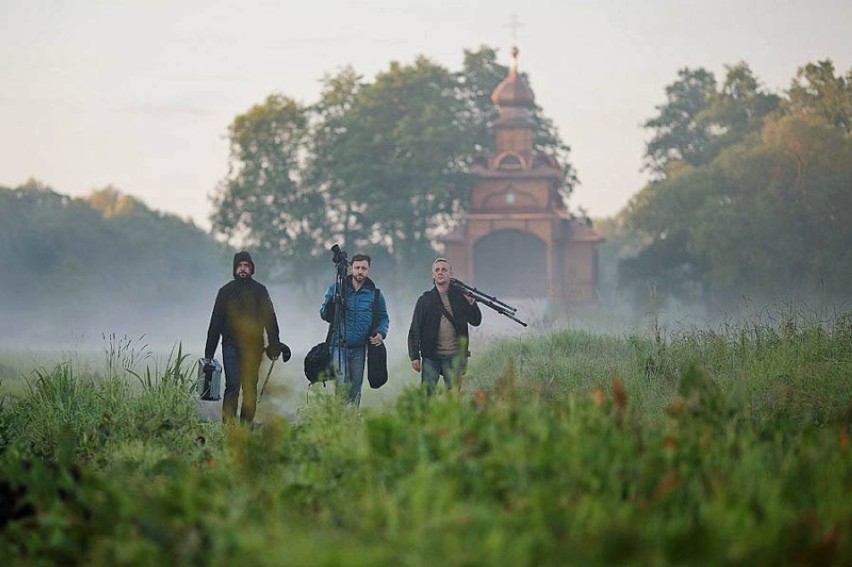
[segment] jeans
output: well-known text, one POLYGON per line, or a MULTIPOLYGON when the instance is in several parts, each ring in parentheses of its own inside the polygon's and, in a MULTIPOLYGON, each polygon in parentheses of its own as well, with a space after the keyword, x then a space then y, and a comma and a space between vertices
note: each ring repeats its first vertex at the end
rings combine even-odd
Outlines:
POLYGON ((235 345, 222 345, 223 363, 225 378, 225 389, 223 397, 222 416, 223 422, 230 422, 236 420, 238 402, 241 389, 243 396, 242 407, 240 413, 240 421, 244 423, 251 423, 255 416, 257 400, 257 386, 259 378, 259 370, 263 351, 254 349, 240 349, 235 345))
POLYGON ((462 355, 442 355, 438 354, 433 358, 422 358, 421 363, 421 384, 425 385, 428 395, 432 396, 439 379, 439 376, 443 376, 446 387, 450 389, 458 383, 458 379, 464 372, 466 364, 466 358, 462 355))
POLYGON ((361 393, 366 356, 366 346, 358 347, 331 347, 331 362, 335 372, 335 380, 338 391, 343 393, 346 402, 357 407, 360 405, 361 393))

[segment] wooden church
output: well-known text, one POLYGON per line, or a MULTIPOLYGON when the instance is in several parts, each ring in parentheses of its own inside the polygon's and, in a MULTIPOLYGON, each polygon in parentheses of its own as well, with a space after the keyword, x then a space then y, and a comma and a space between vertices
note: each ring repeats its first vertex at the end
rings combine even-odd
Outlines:
POLYGON ((513 47, 509 74, 493 91, 491 98, 500 115, 495 125, 496 149, 493 155, 482 156, 472 165, 476 178, 467 212, 457 227, 442 239, 446 256, 453 266, 455 277, 501 298, 536 299, 545 298, 559 303, 576 304, 592 304, 598 300, 597 246, 603 239, 584 221, 573 217, 568 211, 559 192, 563 180, 562 169, 553 157, 536 150, 533 143, 535 128, 531 113, 535 100, 532 90, 517 69, 518 49, 513 47))

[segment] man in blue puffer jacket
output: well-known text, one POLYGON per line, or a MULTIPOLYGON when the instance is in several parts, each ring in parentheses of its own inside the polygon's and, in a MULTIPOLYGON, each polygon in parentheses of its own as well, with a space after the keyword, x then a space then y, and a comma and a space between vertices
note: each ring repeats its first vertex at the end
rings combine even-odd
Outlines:
MULTIPOLYGON (((343 392, 347 402, 357 407, 360 403, 366 354, 367 341, 376 346, 381 345, 388 333, 389 319, 385 299, 380 290, 376 295, 376 286, 368 276, 371 265, 371 257, 365 254, 354 254, 351 263, 351 274, 344 279, 345 312, 339 319, 337 327, 333 332, 331 340, 331 358, 336 378, 336 386, 343 392), (373 330, 373 303, 377 299, 377 324, 373 330)), ((331 284, 327 290, 320 311, 323 320, 333 324, 335 318, 335 308, 334 299, 335 285, 331 284)))

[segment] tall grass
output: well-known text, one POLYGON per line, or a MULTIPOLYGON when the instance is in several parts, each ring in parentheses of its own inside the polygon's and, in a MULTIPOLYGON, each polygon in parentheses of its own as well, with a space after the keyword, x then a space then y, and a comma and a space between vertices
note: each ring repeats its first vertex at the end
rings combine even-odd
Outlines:
POLYGON ((659 416, 675 394, 681 375, 694 365, 702 368, 723 391, 727 401, 755 417, 790 419, 802 422, 823 423, 846 419, 852 400, 852 316, 844 314, 830 321, 799 322, 789 317, 781 319, 774 325, 745 322, 739 325, 728 322, 716 330, 686 329, 665 334, 657 327, 649 338, 635 334, 620 337, 595 335, 579 331, 560 331, 531 340, 512 339, 501 341, 473 364, 468 382, 469 387, 488 391, 494 387, 494 377, 510 367, 522 378, 524 387, 541 396, 558 399, 572 393, 586 393, 607 385, 617 377, 631 393, 634 405, 645 414, 659 416))
MULTIPOLYGON (((90 374, 80 376, 71 362, 60 363, 52 370, 36 369, 28 383, 28 393, 4 411, 4 441, 16 440, 23 451, 42 460, 64 462, 87 462, 93 459, 104 459, 123 442, 138 443, 141 438, 146 443, 164 436, 178 425, 197 424, 196 405, 191 395, 195 383, 190 377, 186 355, 179 344, 169 356, 161 370, 158 364, 134 370, 135 350, 130 358, 112 360, 130 351, 126 349, 110 349, 106 375, 90 374)), ((144 360, 154 360, 149 355, 144 360)))
POLYGON ((28 395, 1 413, 0 491, 11 505, 0 523, 0 554, 18 563, 155 564, 396 564, 411 565, 636 564, 848 564, 852 558, 852 454, 850 450, 850 327, 846 318, 828 325, 687 331, 650 337, 603 337, 574 332, 503 342, 474 361, 465 388, 429 398, 416 388, 407 389, 383 411, 355 411, 328 391, 312 396, 295 423, 273 418, 257 429, 203 423, 196 418, 190 380, 171 363, 142 382, 133 374, 93 381, 60 367, 37 378, 28 395))

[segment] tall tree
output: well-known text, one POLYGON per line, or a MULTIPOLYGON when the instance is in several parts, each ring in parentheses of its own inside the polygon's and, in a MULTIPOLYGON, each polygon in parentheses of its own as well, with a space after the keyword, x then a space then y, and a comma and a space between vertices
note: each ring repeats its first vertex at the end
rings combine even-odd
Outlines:
POLYGON ((666 168, 674 162, 680 161, 694 166, 702 165, 708 162, 712 135, 710 126, 698 118, 707 110, 716 91, 716 79, 712 73, 702 68, 695 69, 683 68, 678 73, 678 80, 665 88, 666 103, 657 107, 657 116, 646 121, 643 126, 653 131, 653 135, 646 147, 646 167, 658 177, 664 176, 666 168))
POLYGON ((284 272, 284 277, 301 279, 320 270, 318 259, 329 222, 326 207, 326 196, 304 180, 305 163, 311 153, 307 111, 293 99, 276 93, 236 118, 229 127, 230 149, 229 174, 219 185, 213 197, 214 212, 211 218, 214 231, 224 235, 228 241, 256 249, 284 264, 298 265, 300 274, 291 269, 284 272))
POLYGON ((735 65, 725 65, 726 75, 720 91, 711 95, 708 108, 699 114, 698 121, 705 126, 709 126, 713 135, 713 150, 708 153, 708 157, 715 157, 721 149, 740 141, 749 134, 760 130, 767 115, 779 107, 780 99, 777 95, 766 92, 746 62, 741 62, 735 65))
POLYGON ((370 224, 365 209, 348 198, 348 180, 339 174, 346 164, 349 157, 343 152, 330 151, 347 132, 345 121, 356 102, 358 92, 364 85, 363 78, 350 66, 346 66, 334 75, 326 75, 323 80, 323 89, 318 102, 311 107, 312 117, 312 135, 314 152, 309 163, 307 181, 325 195, 331 223, 326 237, 346 248, 353 246, 363 249, 369 248, 370 236, 367 228, 370 224))
POLYGON ((725 83, 696 121, 711 125, 712 160, 694 166, 677 161, 667 165, 665 177, 652 182, 633 198, 624 215, 626 224, 645 245, 637 255, 621 263, 620 276, 643 293, 648 280, 659 282, 658 291, 685 299, 699 289, 706 301, 724 302, 746 296, 759 300, 780 295, 808 296, 816 293, 832 299, 850 299, 847 283, 852 276, 852 230, 844 220, 852 216, 852 143, 838 109, 846 85, 827 64, 803 67, 786 101, 765 93, 743 63, 729 68, 725 83))
POLYGON ((364 212, 357 230, 394 254, 399 266, 408 266, 431 251, 431 232, 458 210, 470 187, 470 180, 466 172, 472 137, 463 119, 463 103, 457 97, 457 85, 451 72, 420 56, 412 65, 404 65, 394 62, 371 83, 358 88, 350 105, 342 115, 333 117, 333 127, 323 128, 324 135, 316 147, 318 163, 328 164, 330 183, 338 192, 337 197, 345 201, 351 210, 364 212))
POLYGON ((691 233, 694 223, 693 213, 702 207, 705 200, 712 197, 720 185, 720 181, 712 172, 685 164, 669 165, 667 178, 651 183, 633 197, 623 213, 626 227, 643 246, 634 256, 625 259, 620 263, 619 276, 622 283, 637 289, 640 294, 646 294, 645 284, 650 281, 661 296, 671 296, 684 300, 695 300, 697 292, 703 299, 709 290, 700 284, 704 282, 708 267, 705 259, 691 247, 691 233))
POLYGON ((852 181, 852 144, 838 130, 813 117, 787 116, 768 120, 759 142, 739 145, 725 152, 711 167, 722 181, 714 199, 706 199, 703 206, 692 214, 691 248, 698 254, 706 257, 711 268, 708 275, 717 290, 728 289, 734 293, 754 296, 789 293, 803 295, 819 293, 823 296, 849 299, 847 285, 852 275, 852 230, 844 219, 852 215, 852 197, 848 189, 852 181))
POLYGON ((848 71, 845 77, 835 75, 834 65, 829 59, 815 63, 811 63, 799 68, 788 92, 789 100, 788 107, 791 112, 796 113, 817 115, 831 125, 842 129, 847 135, 852 133, 852 68, 848 71))

